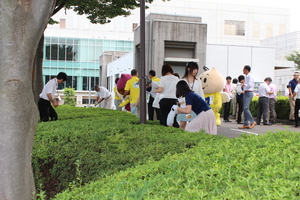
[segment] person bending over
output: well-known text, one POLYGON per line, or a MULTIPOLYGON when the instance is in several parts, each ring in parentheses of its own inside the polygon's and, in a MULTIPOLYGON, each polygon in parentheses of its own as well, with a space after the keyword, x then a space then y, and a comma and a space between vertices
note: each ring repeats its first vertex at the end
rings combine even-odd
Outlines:
POLYGON ((38 102, 38 107, 40 116, 40 120, 43 122, 45 122, 49 121, 49 116, 52 122, 58 119, 58 116, 52 105, 57 108, 59 104, 54 97, 54 95, 56 92, 58 88, 58 85, 66 81, 67 79, 67 74, 63 72, 61 72, 56 76, 58 77, 54 78, 47 82, 47 83, 44 87, 41 94, 39 96, 40 98, 38 102))
POLYGON ((174 112, 183 113, 188 115, 193 111, 195 112, 197 116, 191 121, 186 125, 185 130, 191 132, 197 132, 201 130, 201 129, 205 130, 206 133, 209 133, 215 135, 217 134, 217 128, 216 121, 214 113, 204 99, 197 94, 191 90, 186 81, 182 80, 177 83, 176 88, 176 94, 177 98, 181 97, 185 97, 186 104, 186 108, 182 108, 177 106, 177 105, 172 106, 172 110, 174 110, 174 112))

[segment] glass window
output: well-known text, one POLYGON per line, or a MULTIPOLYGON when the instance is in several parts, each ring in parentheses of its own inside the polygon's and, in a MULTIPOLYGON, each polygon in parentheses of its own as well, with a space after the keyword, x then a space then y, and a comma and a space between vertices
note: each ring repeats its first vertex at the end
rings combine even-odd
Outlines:
POLYGON ((75 60, 75 57, 77 53, 77 51, 74 51, 74 47, 71 45, 59 44, 61 45, 53 44, 51 45, 46 45, 46 59, 49 60, 64 60, 71 61, 75 60))
POLYGON ((118 51, 124 51, 125 50, 124 47, 119 47, 118 45, 117 50, 118 51))
POLYGON ((104 40, 103 43, 104 46, 110 46, 110 40, 104 40))
POLYGON ((88 44, 88 45, 93 46, 95 45, 95 40, 93 39, 89 39, 88 44))
POLYGON ((45 45, 46 43, 50 43, 50 38, 46 37, 45 36, 44 41, 45 45))
POLYGON ((117 41, 117 46, 119 47, 123 47, 124 45, 124 41, 117 41))
MULTIPOLYGON (((94 90, 94 86, 99 84, 99 77, 92 77, 90 78, 91 82, 91 90, 94 90)), ((89 84, 88 80, 89 82, 89 77, 83 77, 83 90, 89 90, 89 84)))
MULTIPOLYGON (((76 91, 77 87, 77 77, 75 76, 68 76, 68 78, 66 82, 64 83, 65 87, 70 87, 75 89, 76 91)), ((61 85, 63 85, 62 83, 61 85)))
POLYGON ((62 29, 66 28, 66 19, 60 19, 60 23, 58 24, 60 24, 60 28, 64 28, 62 29))
POLYGON ((74 44, 77 45, 80 43, 80 39, 76 38, 74 38, 74 44))
MULTIPOLYGON (((89 104, 89 99, 83 98, 82 100, 82 104, 89 104)), ((90 102, 90 104, 95 104, 96 100, 97 99, 92 99, 91 97, 90 102)))
POLYGON ((110 45, 112 47, 116 47, 117 45, 117 41, 115 40, 111 40, 110 45))
POLYGON ((81 39, 80 44, 83 45, 88 45, 88 39, 81 39))
POLYGON ((66 41, 67 44, 69 44, 73 45, 73 38, 67 38, 66 41))
POLYGON ((254 22, 253 25, 253 37, 260 37, 260 23, 256 22, 254 22))
POLYGON ((225 20, 225 29, 224 31, 225 35, 230 35, 245 36, 245 21, 239 21, 225 20))
POLYGON ((96 39, 96 45, 101 46, 103 45, 103 40, 98 39, 97 41, 96 39))
POLYGON ((51 38, 51 43, 53 44, 57 44, 58 42, 58 38, 54 37, 51 38))

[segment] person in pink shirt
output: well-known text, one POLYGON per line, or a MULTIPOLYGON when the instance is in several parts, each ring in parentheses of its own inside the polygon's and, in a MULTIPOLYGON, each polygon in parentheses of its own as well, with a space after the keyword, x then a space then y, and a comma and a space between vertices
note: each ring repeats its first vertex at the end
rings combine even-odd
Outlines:
POLYGON ((272 91, 273 93, 269 95, 269 123, 274 124, 278 123, 277 122, 277 116, 275 108, 276 103, 277 99, 276 101, 277 93, 277 87, 272 81, 269 85, 271 93, 272 91))
POLYGON ((229 93, 228 94, 230 97, 230 101, 225 103, 224 104, 224 110, 223 117, 224 121, 222 122, 232 122, 229 119, 230 112, 230 108, 232 95, 232 87, 231 82, 232 78, 229 76, 227 76, 226 79, 225 88, 224 86, 223 92, 229 93))

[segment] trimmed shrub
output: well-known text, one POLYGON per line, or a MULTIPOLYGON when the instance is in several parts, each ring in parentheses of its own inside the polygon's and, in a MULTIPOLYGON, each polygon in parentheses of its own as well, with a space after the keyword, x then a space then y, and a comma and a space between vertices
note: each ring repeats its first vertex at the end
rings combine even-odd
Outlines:
POLYGON ((76 101, 74 97, 75 95, 75 89, 73 88, 64 88, 64 91, 63 92, 65 96, 64 103, 66 105, 74 106, 76 105, 76 101))
MULTIPOLYGON (((286 120, 290 119, 289 118, 290 109, 289 102, 289 98, 285 96, 278 96, 277 99, 276 106, 275 110, 276 108, 277 119, 286 120)), ((250 110, 253 117, 255 117, 257 116, 258 106, 258 97, 256 96, 254 97, 253 97, 252 101, 251 101, 249 110, 250 110)), ((221 109, 220 110, 220 114, 223 114, 224 104, 223 104, 221 109)), ((231 107, 231 114, 232 112, 232 105, 231 107)))
POLYGON ((32 159, 35 179, 38 188, 41 184, 44 191, 45 189, 49 198, 70 186, 81 186, 86 183, 91 181, 98 180, 106 176, 139 164, 144 164, 148 159, 156 160, 160 160, 166 155, 172 155, 178 153, 184 152, 188 149, 193 147, 201 141, 203 136, 198 133, 190 133, 179 129, 158 125, 158 121, 152 122, 148 124, 139 124, 139 119, 130 114, 123 112, 98 108, 77 108, 70 106, 63 106, 57 109, 58 115, 61 120, 47 123, 39 123, 37 129, 34 142, 32 159))
POLYGON ((300 147, 299 132, 291 132, 287 130, 258 136, 250 135, 231 139, 225 138, 221 138, 206 134, 201 134, 202 138, 199 145, 185 153, 168 156, 157 162, 152 160, 147 162, 147 164, 128 169, 89 184, 81 188, 74 188, 73 191, 66 191, 57 195, 55 199, 61 200, 104 199, 197 199, 299 199, 300 193, 300 155, 299 145, 300 147))

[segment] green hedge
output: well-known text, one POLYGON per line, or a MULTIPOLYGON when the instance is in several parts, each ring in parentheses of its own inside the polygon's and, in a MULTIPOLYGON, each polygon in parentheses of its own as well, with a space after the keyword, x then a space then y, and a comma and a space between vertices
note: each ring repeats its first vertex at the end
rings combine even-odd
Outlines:
MULTIPOLYGON (((276 108, 277 119, 286 120, 290 119, 289 118, 290 109, 289 102, 289 98, 285 96, 278 96, 277 99, 276 106, 275 110, 276 108)), ((249 108, 253 117, 255 117, 257 116, 258 104, 258 97, 253 97, 253 98, 250 104, 250 108, 249 108)), ((220 108, 220 113, 223 114, 223 105, 221 109, 220 108)), ((231 114, 232 112, 232 105, 231 107, 231 114)))
POLYGON ((35 178, 37 188, 41 188, 47 192, 48 198, 70 186, 80 186, 90 181, 98 180, 108 175, 145 162, 150 159, 159 160, 167 154, 171 155, 183 152, 199 143, 203 136, 198 133, 191 133, 178 129, 158 125, 158 121, 152 122, 148 122, 148 124, 139 124, 139 119, 130 114, 123 112, 98 108, 77 108, 70 106, 64 106, 57 109, 60 120, 55 122, 39 123, 37 129, 34 142, 32 159, 35 178))
POLYGON ((55 199, 62 200, 71 200, 126 199, 143 199, 147 200, 158 199, 273 199, 300 199, 300 147, 299 132, 291 132, 287 130, 258 136, 251 135, 230 139, 223 137, 218 137, 206 134, 200 134, 203 138, 198 146, 185 153, 169 156, 157 162, 152 160, 143 165, 128 169, 87 185, 81 188, 74 188, 73 191, 66 191, 57 195, 55 199))
MULTIPOLYGON (((278 98, 277 96, 276 108, 275 106, 277 117, 277 119, 286 120, 290 119, 289 118, 290 109, 289 102, 289 98, 284 96, 279 96, 278 98)), ((258 104, 258 97, 254 97, 250 105, 250 109, 252 116, 256 117, 257 116, 258 104)))

